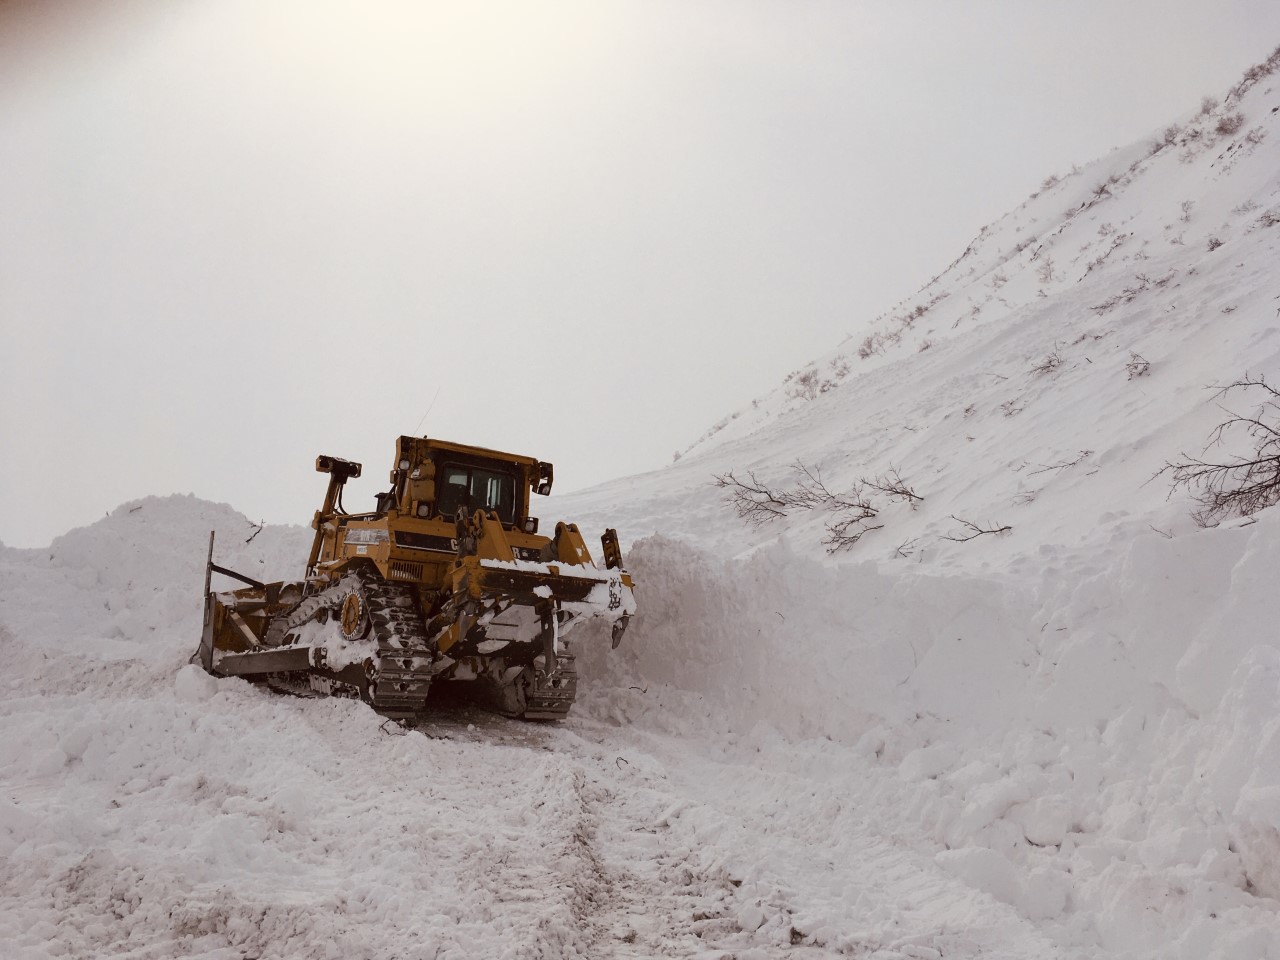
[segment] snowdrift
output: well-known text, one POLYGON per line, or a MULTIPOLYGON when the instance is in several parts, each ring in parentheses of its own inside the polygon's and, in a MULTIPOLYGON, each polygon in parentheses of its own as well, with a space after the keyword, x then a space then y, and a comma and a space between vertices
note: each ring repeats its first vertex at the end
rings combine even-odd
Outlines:
MULTIPOLYGON (((908 572, 894 577, 867 563, 827 566, 779 546, 727 565, 677 542, 654 539, 639 542, 629 556, 644 602, 623 648, 611 655, 598 644, 586 645, 587 708, 596 715, 699 737, 707 726, 729 741, 774 736, 821 751, 839 744, 923 789, 901 830, 929 834, 958 868, 999 898, 1020 903, 1029 875, 1003 867, 993 880, 986 851, 1051 873, 1049 904, 1023 905, 1058 916, 1069 890, 1073 910, 1102 909, 1127 885, 1204 883, 1222 908, 1280 896, 1274 864, 1280 861, 1280 721, 1273 710, 1280 693, 1280 646, 1269 622, 1273 594, 1261 585, 1280 558, 1280 515, 1253 524, 1170 539, 1149 531, 1105 552, 1063 553, 1046 561, 1046 578, 1030 582, 908 572)), ((1171 918, 1162 907, 1145 934, 1154 950, 1195 912, 1171 918)), ((1122 909, 1113 922, 1125 930, 1131 925, 1122 909)))

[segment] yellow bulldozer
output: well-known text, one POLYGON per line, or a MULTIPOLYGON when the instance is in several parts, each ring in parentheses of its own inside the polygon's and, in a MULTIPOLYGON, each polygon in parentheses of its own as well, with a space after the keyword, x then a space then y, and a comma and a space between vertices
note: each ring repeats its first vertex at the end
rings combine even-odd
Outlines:
POLYGON ((540 720, 565 718, 576 695, 577 676, 566 633, 588 618, 611 620, 615 649, 636 607, 631 576, 624 570, 616 531, 607 529, 601 539, 602 563, 594 561, 575 523, 557 523, 552 536, 542 535, 530 509, 531 495, 551 493, 553 465, 533 458, 424 437, 399 437, 388 491, 377 496, 373 512, 346 513, 341 499, 345 482, 361 475, 360 463, 320 455, 315 468, 329 477, 323 505, 313 518, 315 535, 303 580, 265 584, 213 563, 213 533, 206 568, 203 634, 194 660, 214 676, 241 676, 301 695, 357 697, 388 717, 410 721, 423 711, 433 681, 470 681, 479 701, 509 716, 540 720), (210 588, 215 573, 247 584, 243 589, 216 592, 210 588))

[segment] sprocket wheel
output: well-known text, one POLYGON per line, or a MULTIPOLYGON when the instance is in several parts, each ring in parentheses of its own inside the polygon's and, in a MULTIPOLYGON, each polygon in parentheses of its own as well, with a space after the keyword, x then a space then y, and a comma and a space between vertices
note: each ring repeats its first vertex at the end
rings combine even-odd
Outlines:
POLYGON ((349 640, 359 639, 367 630, 367 622, 365 604, 359 592, 354 590, 347 594, 342 603, 339 615, 341 629, 344 637, 349 640))

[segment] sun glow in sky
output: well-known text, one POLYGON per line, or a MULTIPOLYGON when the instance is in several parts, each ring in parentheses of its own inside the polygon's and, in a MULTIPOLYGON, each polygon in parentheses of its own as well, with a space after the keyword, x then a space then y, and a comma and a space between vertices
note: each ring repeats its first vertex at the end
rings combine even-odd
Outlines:
POLYGON ((872 319, 951 261, 975 233, 1055 173, 1148 134, 1222 89, 1280 42, 1280 6, 1248 0, 1227 3, 801 2, 451 4, 131 0, 118 3, 12 3, 0 8, 0 316, 6 359, 0 393, 0 541, 35 546, 138 495, 190 491, 274 522, 307 522, 324 484, 309 472, 318 452, 364 461, 351 503, 379 490, 398 433, 420 432, 552 459, 562 490, 662 466, 709 426, 872 319))

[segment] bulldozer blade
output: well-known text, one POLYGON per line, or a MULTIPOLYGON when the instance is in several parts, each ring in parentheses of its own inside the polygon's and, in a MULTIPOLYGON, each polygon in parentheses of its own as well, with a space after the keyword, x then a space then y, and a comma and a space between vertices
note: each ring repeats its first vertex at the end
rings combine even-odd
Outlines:
POLYGON ((321 666, 323 661, 322 648, 296 647, 287 647, 244 653, 226 653, 214 662, 215 673, 227 676, 250 676, 264 674, 308 670, 314 666, 321 666), (318 656, 312 657, 313 649, 318 656))

